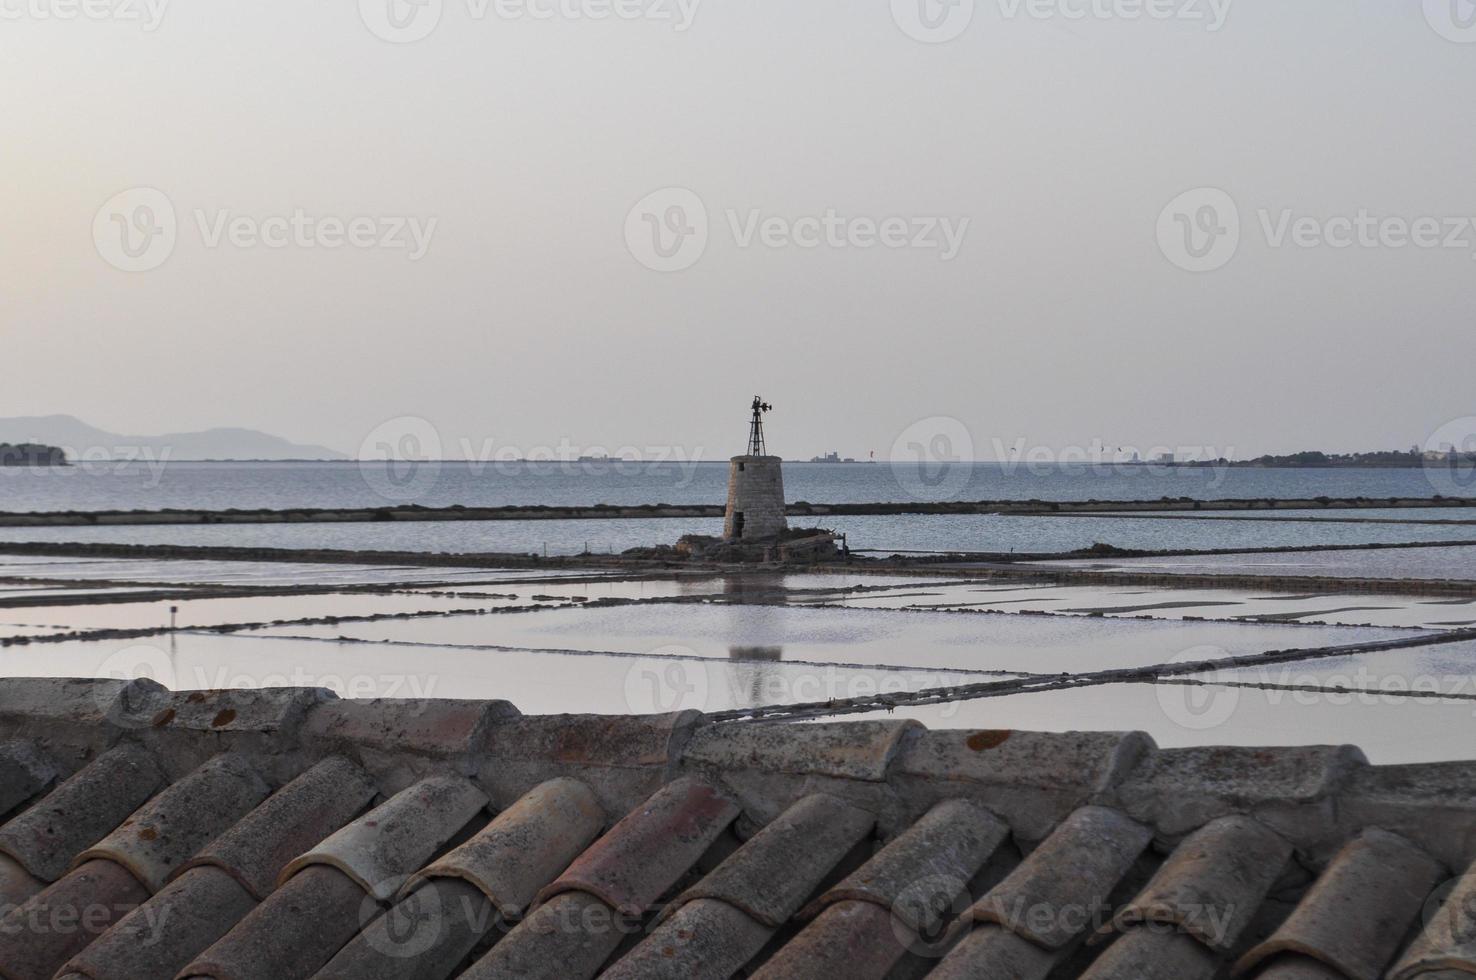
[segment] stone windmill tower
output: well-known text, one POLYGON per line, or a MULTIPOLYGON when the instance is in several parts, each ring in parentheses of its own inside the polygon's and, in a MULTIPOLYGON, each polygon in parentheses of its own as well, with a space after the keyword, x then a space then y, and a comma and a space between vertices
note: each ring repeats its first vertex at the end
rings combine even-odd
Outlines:
POLYGON ((767 454, 763 430, 763 416, 772 407, 757 396, 753 400, 747 454, 732 458, 723 537, 729 540, 743 540, 775 537, 787 529, 781 458, 767 454))

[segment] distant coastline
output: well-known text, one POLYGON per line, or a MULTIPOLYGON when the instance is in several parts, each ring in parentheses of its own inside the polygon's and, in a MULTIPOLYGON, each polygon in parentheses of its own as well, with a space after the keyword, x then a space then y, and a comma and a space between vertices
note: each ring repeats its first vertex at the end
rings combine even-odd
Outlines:
POLYGON ((65 452, 58 447, 34 443, 0 443, 0 467, 62 467, 70 465, 65 452))
POLYGON ((1190 461, 1144 461, 1137 465, 1156 466, 1324 469, 1358 468, 1417 469, 1448 467, 1452 468, 1476 466, 1476 453, 1397 451, 1344 454, 1329 454, 1317 451, 1308 451, 1285 455, 1268 455, 1249 460, 1229 460, 1225 459, 1190 461))

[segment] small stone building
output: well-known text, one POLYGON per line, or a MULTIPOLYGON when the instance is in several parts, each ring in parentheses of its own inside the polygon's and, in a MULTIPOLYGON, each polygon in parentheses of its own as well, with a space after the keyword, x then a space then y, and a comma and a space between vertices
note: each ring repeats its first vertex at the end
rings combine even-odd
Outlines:
POLYGON ((781 458, 766 453, 761 416, 771 408, 756 396, 752 406, 748 454, 732 457, 723 536, 729 540, 744 540, 776 537, 787 530, 781 458))

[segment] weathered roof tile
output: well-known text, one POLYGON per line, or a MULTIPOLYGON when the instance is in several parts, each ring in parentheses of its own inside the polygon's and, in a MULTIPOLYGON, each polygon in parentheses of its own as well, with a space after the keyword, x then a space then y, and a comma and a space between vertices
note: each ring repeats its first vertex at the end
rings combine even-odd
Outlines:
POLYGON ((208 978, 212 980, 305 980, 325 964, 359 929, 362 922, 381 911, 358 884, 338 869, 321 865, 304 868, 246 915, 244 919, 179 973, 179 978, 208 978))
POLYGON ((0 815, 5 814, 34 796, 51 783, 59 775, 56 767, 40 753, 32 743, 17 741, 0 743, 0 815))
POLYGON ((289 738, 294 737, 309 709, 323 702, 338 703, 334 695, 325 688, 271 688, 170 692, 156 695, 151 705, 155 710, 150 722, 150 731, 186 730, 221 734, 280 733, 289 738))
POLYGON ((1426 917, 1423 930, 1389 973, 1392 980, 1430 980, 1442 970, 1458 971, 1461 976, 1476 974, 1476 868, 1472 868, 1452 883, 1441 904, 1432 903, 1426 907, 1426 917))
POLYGON ((937 980, 992 980, 1006 978, 1010 980, 1045 980, 1066 955, 1066 950, 1044 948, 995 924, 975 923, 958 943, 928 976, 937 980))
MULTIPOLYGON (((1256 975, 1256 980, 1347 980, 1344 974, 1318 961, 1306 957, 1291 955, 1283 955, 1277 957, 1264 969, 1256 975)), ((1426 974, 1427 980, 1455 980, 1455 978, 1440 978, 1433 974, 1426 974)))
POLYGON ((380 902, 388 902, 404 882, 475 817, 487 803, 487 796, 469 780, 454 776, 437 776, 424 779, 338 831, 289 862, 279 875, 279 885, 312 865, 326 865, 339 869, 380 902))
POLYGON ((1009 834, 1009 827, 988 811, 966 799, 940 802, 870 859, 866 864, 820 897, 800 914, 804 917, 812 916, 828 905, 849 901, 866 901, 890 910, 915 933, 929 935, 936 931, 948 906, 959 896, 1009 834))
POLYGON ((1476 762, 1370 767, 1354 772, 1340 797, 1338 809, 1339 823, 1349 837, 1370 826, 1398 833, 1418 843, 1423 849, 1452 868, 1463 868, 1476 858, 1476 762))
POLYGON ((6 678, 0 686, 0 728, 19 737, 45 743, 60 743, 75 751, 89 753, 114 744, 124 731, 146 728, 150 717, 147 706, 166 689, 153 680, 43 678, 6 678))
POLYGON ((693 735, 683 754, 684 765, 728 771, 750 769, 801 775, 820 775, 867 781, 883 781, 907 734, 925 730, 917 721, 907 720, 800 725, 764 724, 730 724, 702 726, 693 735))
POLYGON ((739 809, 733 801, 702 780, 688 777, 669 784, 624 818, 574 862, 561 877, 541 891, 537 901, 542 903, 566 891, 582 891, 598 897, 613 909, 632 917, 640 916, 685 873, 738 815, 739 809))
POLYGON ((787 922, 822 881, 871 831, 875 817, 837 798, 815 793, 798 801, 696 884, 684 891, 667 910, 668 914, 690 901, 716 898, 744 912, 762 924, 775 929, 787 922))
POLYGON ((906 925, 895 920, 888 908, 870 901, 845 900, 826 906, 818 916, 786 943, 753 974, 754 980, 810 980, 817 977, 845 976, 853 980, 884 980, 916 941, 906 925))
POLYGON ((964 914, 966 919, 996 923, 1048 950, 1062 949, 1092 924, 1092 919, 1149 844, 1152 831, 1113 809, 1086 806, 1072 814, 1008 877, 964 914))
POLYGON ((1195 832, 1175 849, 1141 893, 1115 914, 1102 932, 1123 931, 1145 922, 1173 925, 1219 953, 1231 951, 1280 875, 1293 850, 1289 842, 1251 818, 1233 816, 1219 819, 1195 832))
POLYGON ((1120 782, 1155 748, 1153 740, 1143 733, 1041 733, 1006 731, 926 731, 909 740, 898 756, 894 772, 901 781, 920 780, 938 785, 939 792, 950 796, 971 795, 984 800, 1010 823, 1017 835, 1034 842, 1043 839, 1062 818, 1082 806, 1092 803, 1120 782))
POLYGON ((320 740, 329 747, 338 748, 349 745, 389 752, 406 752, 440 758, 461 756, 484 749, 492 725, 521 716, 516 707, 505 701, 418 699, 414 700, 335 700, 316 706, 308 717, 305 734, 309 740, 320 740))
POLYGON ((1270 939, 1249 951, 1237 965, 1237 972, 1248 971, 1278 954, 1289 953, 1315 958, 1355 980, 1378 980, 1421 911, 1428 895, 1444 871, 1440 864, 1402 837, 1379 830, 1369 830, 1342 849, 1290 916, 1270 939))
POLYGON ((74 861, 75 866, 96 859, 110 860, 129 870, 153 893, 163 888, 171 874, 197 851, 257 805, 268 794, 268 786, 246 761, 228 752, 211 759, 143 805, 108 836, 81 853, 74 861))
POLYGON ((388 912, 371 922, 314 975, 314 980, 441 980, 455 975, 456 969, 496 923, 496 911, 482 891, 469 882, 453 878, 437 878, 397 902, 388 912))
POLYGON ((725 978, 733 976, 761 950, 773 934, 774 929, 756 920, 725 901, 699 898, 687 902, 631 951, 600 975, 603 980, 696 980, 700 978, 725 978))
POLYGON ((630 716, 565 715, 520 717, 499 723, 492 730, 486 752, 481 757, 476 780, 487 789, 497 807, 505 807, 542 782, 561 776, 579 779, 592 789, 607 813, 625 813, 667 782, 683 745, 701 717, 696 710, 663 715, 630 716))
POLYGON ((149 752, 136 745, 122 744, 99 756, 28 809, 0 828, 0 852, 12 856, 37 878, 53 882, 70 867, 74 856, 112 831, 149 798, 164 782, 164 775, 149 752))
POLYGON ((627 936, 640 934, 640 923, 624 917, 600 899, 586 892, 572 891, 556 895, 535 909, 531 915, 493 946, 491 950, 460 976, 457 980, 587 980, 594 977, 627 936))
POLYGON ((1181 932, 1148 927, 1131 929, 1108 947, 1082 976, 1081 980, 1212 980, 1217 974, 1218 958, 1194 937, 1181 932))
POLYGON ((181 870, 204 866, 215 866, 235 878, 258 902, 274 889, 280 871, 293 859, 334 832, 363 810, 377 794, 375 784, 361 768, 340 756, 326 758, 278 791, 184 864, 181 870))
POLYGON ((1360 750, 1350 746, 1313 746, 1295 748, 1201 747, 1157 751, 1147 756, 1135 772, 1116 789, 1117 806, 1135 819, 1156 826, 1161 837, 1178 838, 1223 815, 1251 813, 1301 846, 1314 845, 1332 826, 1334 795, 1367 761, 1360 750))
POLYGON ((218 868, 197 868, 184 874, 125 917, 63 967, 66 971, 89 980, 139 980, 151 977, 171 977, 227 932, 257 904, 238 882, 218 868))
POLYGON ((0 908, 18 905, 44 888, 46 883, 32 876, 23 866, 7 855, 0 854, 0 908))
MULTIPOLYGON (((1467 856, 1476 839, 1476 765, 1370 768, 1351 748, 1156 750, 1139 734, 930 733, 909 722, 853 725, 707 725, 694 713, 645 718, 525 718, 494 706, 442 701, 438 720, 420 706, 389 702, 343 710, 319 691, 174 695, 153 684, 0 683, 0 739, 33 739, 63 773, 127 738, 60 787, 8 791, 29 798, 0 832, 0 896, 22 904, 0 927, 0 975, 115 980, 182 974, 225 980, 358 980, 443 980, 483 943, 498 940, 465 977, 724 976, 751 971, 768 980, 844 975, 855 980, 976 977, 1183 980, 1225 976, 1224 956, 1279 929, 1250 966, 1275 980, 1367 980, 1398 953, 1402 932, 1425 908, 1430 926, 1401 964, 1406 980, 1455 980, 1476 970, 1466 921, 1446 922, 1430 886, 1442 856, 1467 856), (78 914, 103 903, 112 910, 80 934, 27 934, 27 915, 78 914), (436 852, 480 828, 484 790, 507 812, 427 869, 436 852), (376 811, 353 819, 375 792, 409 788, 376 811), (890 843, 862 864, 873 819, 890 843), (1113 943, 1079 943, 1108 914, 1113 943), (800 913, 794 911, 811 890, 851 873, 800 913), (679 888, 686 888, 645 933, 649 911, 679 888), (110 851, 65 873, 79 850, 110 851), (1362 831, 1317 880, 1312 870, 1362 831), (1156 831, 1166 862, 1142 853, 1156 831), (627 815, 601 840, 606 813, 627 815), (307 771, 335 746, 347 753, 307 771), (500 939, 514 916, 543 901, 500 939), (289 783, 263 803, 267 784, 289 783), (1414 841, 1369 829, 1388 825, 1414 841), (61 879, 47 889, 36 868, 61 879), (197 765, 223 746, 231 755, 197 765)), ((0 753, 0 787, 35 783, 36 766, 15 766, 15 752, 0 753)), ((1476 901, 1476 883, 1455 882, 1455 909, 1476 901)))
POLYGON ((542 888, 555 879, 596 838, 605 821, 605 814, 589 788, 577 780, 564 778, 549 781, 528 792, 475 836, 414 875, 402 889, 401 895, 437 879, 461 878, 480 889, 505 917, 519 918, 542 888))
POLYGON ((147 899, 149 893, 129 871, 109 860, 88 861, 0 918, 0 968, 7 980, 48 980, 66 962, 127 913, 147 899))

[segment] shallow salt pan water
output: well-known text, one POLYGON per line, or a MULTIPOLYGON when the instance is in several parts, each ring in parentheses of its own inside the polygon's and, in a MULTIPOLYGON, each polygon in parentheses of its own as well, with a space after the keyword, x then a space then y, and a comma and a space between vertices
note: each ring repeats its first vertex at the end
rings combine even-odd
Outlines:
POLYGON ((278 596, 255 598, 187 599, 140 603, 0 608, 0 636, 14 634, 14 624, 43 627, 53 633, 88 630, 165 628, 171 624, 171 607, 178 609, 175 621, 181 629, 272 622, 291 619, 385 615, 504 607, 531 603, 530 599, 461 598, 422 595, 414 596, 328 593, 299 596, 278 596))
POLYGON ((345 697, 450 698, 507 699, 529 714, 577 713, 642 714, 692 709, 716 711, 770 704, 857 697, 1000 679, 966 673, 832 667, 774 662, 760 656, 706 660, 684 657, 587 656, 520 651, 494 652, 344 643, 187 633, 148 641, 74 642, 8 649, 0 659, 5 674, 13 676, 150 676, 174 690, 292 686, 326 687, 345 697))
POLYGON ((1108 570, 1148 571, 1170 574, 1242 574, 1438 580, 1476 580, 1476 546, 1459 547, 1430 547, 1295 553, 1257 553, 1184 557, 1047 562, 1042 565, 1108 570))
POLYGON ((821 721, 914 718, 931 727, 1065 732, 1141 730, 1153 737, 1160 747, 1235 746, 1357 745, 1373 763, 1383 765, 1466 760, 1476 731, 1476 711, 1470 701, 1423 701, 1386 697, 1350 701, 1343 697, 1224 687, 1199 688, 1141 683, 1091 687, 828 718, 821 721))
POLYGON ((843 597, 823 602, 857 608, 904 608, 967 609, 1015 612, 1024 610, 1113 617, 1147 617, 1173 620, 1190 618, 1223 621, 1268 617, 1343 625, 1445 629, 1476 623, 1476 599, 1434 600, 1427 597, 1374 595, 1364 593, 1279 596, 1241 590, 1116 588, 1095 586, 1026 585, 1017 589, 972 585, 932 585, 915 592, 904 591, 843 597))
MULTIPOLYGON (((1391 693, 1411 690, 1476 696, 1476 642, 1458 642, 1347 656, 1325 657, 1270 666, 1215 671, 1194 676, 1207 681, 1214 681, 1301 686, 1317 685, 1354 688, 1391 693)), ((1469 707, 1476 718, 1476 700, 1469 707)))
POLYGON ((351 564, 157 559, 64 559, 39 563, 0 555, 0 577, 21 577, 75 580, 81 582, 99 580, 166 583, 184 585, 249 585, 256 586, 327 585, 461 582, 493 582, 598 575, 598 571, 584 572, 482 568, 362 565, 351 564))
POLYGON ((643 655, 674 648, 722 660, 737 651, 768 650, 790 660, 893 665, 907 667, 1052 673, 1086 671, 1161 663, 1180 657, 1206 659, 1279 649, 1319 647, 1409 636, 1407 631, 1336 627, 1125 620, 765 606, 657 605, 633 607, 553 610, 318 627, 282 627, 265 630, 264 634, 603 652, 643 655))

